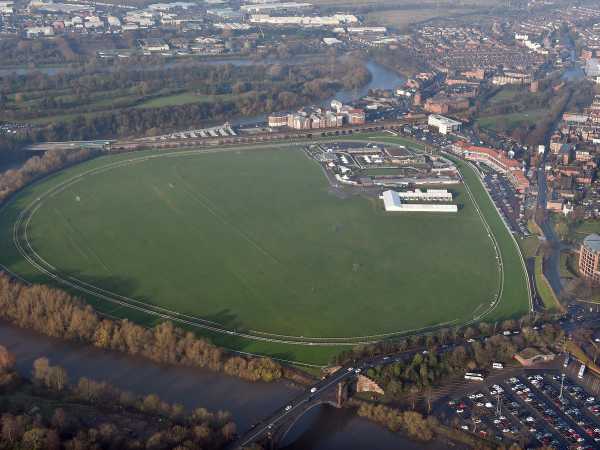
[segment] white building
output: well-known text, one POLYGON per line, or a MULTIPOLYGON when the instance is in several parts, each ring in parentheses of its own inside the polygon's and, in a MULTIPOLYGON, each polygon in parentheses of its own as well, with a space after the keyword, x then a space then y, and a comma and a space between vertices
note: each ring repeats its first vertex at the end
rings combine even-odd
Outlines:
POLYGON ((597 58, 593 58, 588 60, 587 59, 585 70, 586 75, 591 78, 596 78, 594 77, 600 76, 600 60, 596 59, 597 58))
POLYGON ((45 27, 28 27, 26 30, 27 37, 32 38, 30 37, 43 36, 52 36, 54 35, 54 31, 53 27, 47 26, 43 26, 45 27))
POLYGON ((451 192, 449 192, 445 189, 428 189, 424 191, 417 189, 413 191, 397 192, 398 196, 403 200, 419 200, 432 202, 439 201, 452 201, 453 197, 451 192))
POLYGON ((342 111, 343 106, 344 106, 342 102, 336 99, 332 100, 330 105, 332 109, 339 113, 342 111))
POLYGON ((253 13, 260 14, 266 12, 289 10, 295 10, 312 8, 312 4, 303 2, 283 2, 279 3, 254 4, 246 5, 241 5, 240 10, 244 13, 252 14, 253 13))
POLYGON ((324 39, 323 37, 323 42, 328 46, 330 46, 342 44, 342 43, 343 42, 336 38, 326 37, 324 39))
POLYGON ((459 130, 462 124, 461 122, 454 120, 448 118, 437 114, 430 114, 428 118, 428 125, 437 128, 440 134, 446 135, 450 132, 457 131, 459 130))
POLYGON ((411 97, 414 95, 414 91, 410 89, 397 88, 395 92, 396 95, 399 96, 410 98, 411 97))
POLYGON ((366 34, 367 33, 386 33, 388 28, 384 27, 348 27, 347 30, 348 33, 366 34))
POLYGON ((358 21, 357 16, 337 14, 332 16, 271 16, 267 14, 255 14, 250 17, 250 23, 258 23, 274 25, 285 25, 308 26, 336 26, 347 23, 354 23, 358 21))
POLYGON ((492 84, 499 86, 510 85, 522 85, 530 83, 533 81, 531 74, 517 73, 512 72, 510 73, 506 73, 502 75, 497 75, 493 76, 492 80, 492 84))
POLYGON ((14 12, 13 5, 13 1, 0 1, 0 15, 12 15, 14 12))
POLYGON ((383 199, 385 210, 389 212, 451 212, 455 213, 458 212, 457 205, 451 204, 425 204, 403 203, 397 191, 388 190, 383 192, 381 198, 383 199))
POLYGON ((157 3, 149 5, 148 9, 155 11, 169 11, 173 9, 180 8, 186 10, 196 5, 196 3, 186 2, 174 2, 170 3, 157 3))

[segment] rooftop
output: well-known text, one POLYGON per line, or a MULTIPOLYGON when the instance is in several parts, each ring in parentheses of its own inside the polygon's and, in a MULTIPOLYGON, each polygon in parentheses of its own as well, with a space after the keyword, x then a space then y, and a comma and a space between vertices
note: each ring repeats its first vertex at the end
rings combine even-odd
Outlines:
POLYGON ((583 242, 584 245, 591 251, 596 252, 600 252, 600 235, 596 234, 591 234, 587 236, 586 236, 583 242))
POLYGON ((435 120, 441 124, 448 126, 455 126, 463 124, 460 122, 438 114, 430 114, 430 117, 435 120))

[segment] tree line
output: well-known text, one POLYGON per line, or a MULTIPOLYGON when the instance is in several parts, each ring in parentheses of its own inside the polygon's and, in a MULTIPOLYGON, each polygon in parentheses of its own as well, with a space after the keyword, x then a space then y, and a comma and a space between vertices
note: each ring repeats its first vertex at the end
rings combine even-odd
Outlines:
POLYGON ((52 75, 37 73, 0 77, 0 120, 18 122, 47 117, 47 123, 28 130, 27 137, 34 141, 79 140, 152 135, 164 131, 196 126, 213 121, 290 109, 328 98, 342 88, 351 89, 365 84, 371 75, 361 62, 334 60, 330 63, 283 64, 241 66, 225 65, 179 64, 172 66, 161 64, 152 68, 113 67, 107 70, 97 67, 52 75), (182 104, 169 100, 169 96, 187 94, 190 99, 182 104), (159 102, 152 107, 145 102, 155 99, 159 102))
MULTIPOLYGON (((483 95, 469 112, 469 117, 474 120, 479 117, 498 116, 494 127, 498 133, 509 136, 521 143, 532 146, 548 140, 556 124, 561 118, 562 113, 568 110, 580 110, 589 103, 589 99, 593 93, 593 87, 589 82, 566 83, 559 79, 551 78, 539 82, 539 91, 535 93, 528 92, 523 88, 516 88, 520 95, 513 99, 493 103, 489 101, 505 87, 491 90, 483 95), (502 116, 517 113, 524 113, 535 110, 545 110, 545 115, 535 122, 525 120, 517 121, 508 119, 502 116)), ((484 129, 481 134, 486 134, 484 129)))
POLYGON ((516 443, 508 447, 493 443, 461 430, 445 426, 434 416, 425 416, 415 411, 403 411, 393 407, 381 404, 375 404, 360 400, 353 399, 352 403, 357 407, 357 415, 385 427, 393 432, 404 433, 414 440, 425 444, 435 440, 444 441, 449 440, 463 445, 461 447, 483 450, 499 449, 522 450, 516 443))
POLYGON ((403 411, 380 404, 374 404, 362 401, 358 401, 359 406, 357 410, 358 416, 366 418, 388 428, 392 432, 404 431, 413 439, 425 442, 431 441, 434 436, 433 430, 430 422, 421 413, 414 411, 403 411))
POLYGON ((451 377, 462 376, 466 370, 475 370, 489 368, 493 362, 510 363, 516 353, 530 346, 552 351, 557 343, 565 336, 559 324, 549 321, 531 321, 525 318, 520 321, 510 320, 505 321, 497 328, 483 322, 474 327, 447 329, 443 329, 425 336, 413 336, 395 341, 386 341, 371 345, 359 347, 336 356, 336 362, 342 364, 353 360, 394 353, 408 352, 404 359, 391 364, 375 367, 367 370, 366 375, 375 381, 384 389, 386 397, 393 399, 411 398, 414 405, 417 395, 427 394, 430 389, 441 385, 451 377), (502 332, 511 330, 508 336, 502 332), (421 352, 422 348, 428 351, 421 352))
POLYGON ((266 87, 281 83, 297 85, 317 79, 328 79, 333 82, 339 82, 345 87, 350 88, 368 81, 368 71, 358 60, 346 61, 335 59, 328 63, 313 61, 306 64, 257 64, 244 65, 222 64, 214 65, 192 62, 168 65, 160 61, 150 66, 140 64, 133 66, 120 64, 107 67, 93 65, 54 74, 50 74, 34 71, 24 74, 11 74, 0 77, 0 93, 6 96, 20 92, 25 100, 43 97, 47 91, 53 96, 59 91, 69 90, 73 98, 79 98, 81 102, 89 98, 90 94, 102 91, 122 90, 126 88, 136 88, 150 92, 170 88, 192 90, 208 95, 234 93, 237 82, 244 85, 246 90, 262 90, 266 87))
POLYGON ((70 385, 67 370, 59 366, 52 366, 47 358, 39 358, 34 361, 31 379, 23 379, 14 371, 15 357, 0 345, 0 449, 44 450, 131 449, 222 449, 235 437, 236 427, 227 411, 210 412, 200 407, 188 413, 182 405, 165 403, 156 395, 137 396, 130 392, 118 389, 107 383, 81 378, 70 385))
POLYGON ((9 38, 0 40, 0 58, 5 66, 28 64, 29 63, 40 63, 42 62, 46 64, 59 63, 66 61, 66 57, 71 57, 72 51, 66 39, 59 37, 53 40, 40 39, 36 40, 31 40, 15 38, 9 38))
POLYGON ((284 367, 270 359, 261 357, 251 358, 231 354, 201 338, 197 338, 192 332, 175 327, 171 322, 167 321, 148 329, 127 320, 116 320, 102 317, 88 305, 64 291, 43 285, 27 285, 11 279, 7 274, 0 272, 0 317, 20 327, 30 329, 49 336, 88 343, 100 348, 119 351, 130 355, 141 356, 160 363, 173 364, 205 368, 252 381, 262 381, 269 382, 285 377, 299 381, 303 381, 301 376, 291 369, 284 367))
MULTIPOLYGON (((29 159, 19 169, 11 169, 0 174, 0 205, 10 197, 14 193, 33 181, 41 177, 77 163, 91 158, 97 155, 97 151, 85 149, 75 151, 61 150, 46 152, 41 156, 35 156, 29 159)), ((0 146, 2 142, 0 139, 0 146)))

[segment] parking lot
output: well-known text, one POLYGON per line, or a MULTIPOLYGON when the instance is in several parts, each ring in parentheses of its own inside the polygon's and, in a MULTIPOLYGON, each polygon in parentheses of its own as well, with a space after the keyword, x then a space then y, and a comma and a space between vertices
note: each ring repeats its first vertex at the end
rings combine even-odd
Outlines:
POLYGON ((447 419, 449 424, 488 440, 507 445, 516 444, 524 448, 532 448, 548 446, 558 449, 585 449, 600 448, 600 400, 596 398, 584 387, 578 383, 579 379, 568 369, 564 375, 560 369, 552 370, 526 370, 512 371, 505 376, 495 374, 489 381, 473 383, 470 389, 455 397, 447 400, 447 419))
POLYGON ((486 187, 502 216, 512 232, 519 236, 527 237, 530 234, 527 228, 526 220, 524 220, 524 205, 515 189, 506 177, 490 170, 484 172, 483 180, 486 187))

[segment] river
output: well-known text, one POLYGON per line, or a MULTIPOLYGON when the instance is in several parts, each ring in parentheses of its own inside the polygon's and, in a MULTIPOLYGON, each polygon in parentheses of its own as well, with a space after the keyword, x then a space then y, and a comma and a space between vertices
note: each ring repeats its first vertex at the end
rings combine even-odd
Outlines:
MULTIPOLYGON (((81 344, 51 338, 0 322, 0 343, 8 348, 17 357, 17 370, 24 376, 30 377, 33 362, 36 358, 47 357, 52 364, 57 364, 67 369, 71 382, 83 377, 109 382, 118 388, 142 395, 156 393, 166 402, 183 404, 188 409, 201 406, 214 411, 221 409, 230 411, 240 430, 247 428, 296 396, 300 390, 285 382, 267 383, 252 383, 219 373, 193 368, 167 366, 144 359, 124 355, 117 352, 103 350, 81 344)), ((399 434, 391 432, 357 416, 351 410, 322 407, 306 415, 291 432, 287 450, 334 450, 338 449, 353 450, 371 449, 386 450, 414 450, 426 448, 439 449, 446 448, 440 443, 423 445, 411 441, 399 434)))

